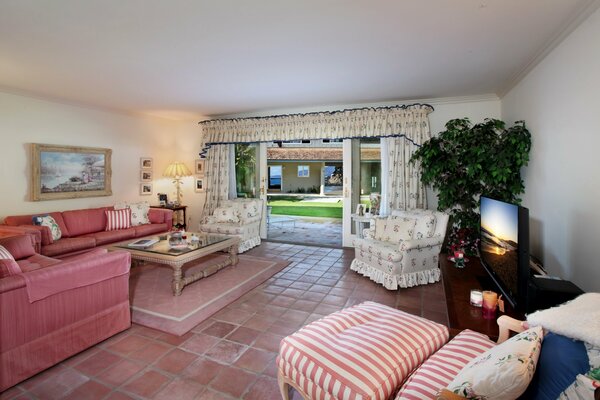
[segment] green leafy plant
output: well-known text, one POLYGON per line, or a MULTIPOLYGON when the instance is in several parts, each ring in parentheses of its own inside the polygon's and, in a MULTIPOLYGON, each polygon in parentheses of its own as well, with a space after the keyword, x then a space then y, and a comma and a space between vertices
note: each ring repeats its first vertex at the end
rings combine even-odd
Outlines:
POLYGON ((528 164, 531 145, 531 136, 523 121, 518 121, 508 129, 503 121, 495 119, 487 119, 481 123, 473 125, 468 118, 450 120, 446 124, 446 130, 424 143, 414 154, 410 161, 422 163, 422 182, 433 187, 438 193, 438 210, 450 212, 452 220, 452 227, 448 239, 448 245, 453 248, 462 247, 470 254, 474 254, 477 246, 479 218, 479 197, 483 195, 507 202, 520 203, 520 196, 524 191, 524 184, 521 175, 521 168, 528 164))

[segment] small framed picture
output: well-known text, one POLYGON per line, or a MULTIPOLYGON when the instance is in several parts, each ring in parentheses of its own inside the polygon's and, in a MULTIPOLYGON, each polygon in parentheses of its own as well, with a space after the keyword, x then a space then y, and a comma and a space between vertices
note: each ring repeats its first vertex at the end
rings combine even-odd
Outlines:
POLYGON ((145 170, 149 170, 153 169, 153 158, 143 157, 141 158, 140 159, 140 168, 145 170))
POLYGON ((196 177, 195 182, 195 192, 204 192, 204 189, 203 178, 196 177))
POLYGON ((151 170, 141 170, 140 173, 140 181, 143 182, 152 182, 153 178, 153 171, 151 170))
POLYGON ((197 175, 204 176, 205 166, 205 160, 203 159, 197 159, 195 162, 195 172, 197 175))
POLYGON ((362 204, 358 204, 356 210, 356 215, 361 216, 365 215, 364 214, 364 205, 362 204))
POLYGON ((140 186, 140 195, 151 195, 153 192, 153 187, 152 183, 141 183, 140 186))

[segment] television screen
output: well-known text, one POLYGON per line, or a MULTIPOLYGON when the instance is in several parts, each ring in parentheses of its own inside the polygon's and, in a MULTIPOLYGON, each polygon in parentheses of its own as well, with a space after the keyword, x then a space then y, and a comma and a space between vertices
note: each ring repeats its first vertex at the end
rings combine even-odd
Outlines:
POLYGON ((483 263, 490 271, 500 287, 513 302, 518 297, 519 291, 519 206, 481 196, 480 207, 481 221, 480 256, 483 263))

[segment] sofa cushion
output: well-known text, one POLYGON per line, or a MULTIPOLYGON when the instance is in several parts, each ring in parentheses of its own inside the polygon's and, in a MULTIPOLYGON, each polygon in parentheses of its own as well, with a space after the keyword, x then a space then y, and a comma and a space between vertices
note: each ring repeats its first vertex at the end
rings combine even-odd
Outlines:
POLYGON ((130 203, 126 202, 122 202, 115 204, 114 209, 116 210, 125 209, 127 208, 131 210, 131 226, 136 226, 148 224, 150 223, 149 214, 150 208, 150 204, 145 201, 140 202, 130 203))
POLYGON ((106 219, 107 221, 105 231, 113 231, 123 229, 129 229, 132 225, 132 213, 130 209, 120 209, 118 210, 105 210, 106 219))
POLYGON ((28 272, 60 263, 62 261, 57 259, 38 254, 37 254, 25 259, 18 261, 19 266, 23 272, 28 272))
POLYGON ((95 239, 92 237, 74 237, 72 238, 64 238, 52 244, 42 247, 42 254, 50 257, 87 249, 95 247, 96 243, 95 239))
POLYGON ((405 240, 411 240, 413 237, 414 230, 416 222, 416 218, 400 217, 389 217, 386 223, 384 233, 382 240, 393 243, 398 244, 405 240))
POLYGON ((527 330, 494 347, 471 360, 448 385, 448 389, 454 393, 470 399, 477 399, 481 398, 503 400, 511 400, 519 398, 525 391, 534 374, 541 348, 543 332, 541 327, 535 327, 527 330))
POLYGON ((279 370, 313 398, 358 399, 384 400, 389 398, 410 373, 448 340, 448 329, 444 326, 422 318, 373 302, 366 302, 356 306, 345 309, 313 322, 281 341, 279 355, 277 359, 279 370))
POLYGON ((497 345, 484 334, 468 330, 464 330, 424 362, 409 378, 403 385, 396 397, 396 400, 405 399, 415 400, 418 399, 435 399, 438 392, 449 384, 452 380, 461 370, 466 365, 474 358, 497 345))
POLYGON ((365 252, 377 258, 393 262, 398 262, 402 260, 404 254, 399 249, 397 244, 391 242, 387 242, 368 239, 355 239, 353 243, 355 248, 356 248, 360 251, 365 252))
POLYGON ((31 235, 25 234, 23 235, 18 235, 6 237, 0 239, 0 245, 6 250, 7 254, 0 254, 0 258, 7 258, 19 260, 25 258, 29 257, 36 254, 34 243, 32 239, 31 235))
POLYGON ((420 209, 416 209, 414 210, 392 210, 391 215, 394 216, 399 216, 412 218, 416 218, 417 220, 415 225, 413 239, 419 239, 433 236, 435 232, 436 228, 436 223, 437 219, 433 211, 420 209))
POLYGON ((48 215, 38 216, 33 217, 33 221, 34 225, 47 227, 51 233, 52 241, 58 240, 62 237, 62 233, 60 228, 58 224, 52 216, 48 215))
POLYGON ((161 233, 168 232, 169 228, 165 222, 161 224, 154 224, 142 225, 134 227, 135 233, 135 237, 141 237, 161 233))
POLYGON ((105 231, 89 234, 82 237, 90 237, 94 238, 96 242, 96 246, 99 246, 129 239, 136 237, 136 233, 135 228, 128 228, 130 229, 125 229, 109 231, 105 231))
POLYGON ((14 259, 4 258, 0 258, 0 279, 11 276, 16 275, 21 273, 22 271, 18 263, 14 259))
POLYGON ((106 207, 100 208, 67 211, 63 212, 63 216, 65 223, 67 226, 71 237, 81 236, 89 233, 93 233, 105 230, 106 224, 106 219, 105 210, 109 210, 112 208, 106 207))

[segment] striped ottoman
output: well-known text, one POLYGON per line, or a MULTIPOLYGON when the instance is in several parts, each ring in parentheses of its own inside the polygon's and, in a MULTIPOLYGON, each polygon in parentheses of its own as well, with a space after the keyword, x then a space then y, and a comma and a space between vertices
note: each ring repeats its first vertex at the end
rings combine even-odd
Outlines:
POLYGON ((387 400, 410 373, 448 340, 448 329, 443 325, 373 302, 366 302, 330 315, 308 325, 282 340, 277 361, 280 387, 283 399, 287 400, 289 385, 293 386, 305 399, 387 400))
POLYGON ((466 365, 473 359, 496 345, 496 343, 492 341, 484 334, 468 330, 465 330, 460 333, 426 361, 414 372, 402 387, 395 399, 397 400, 402 399, 412 400, 423 399, 435 399, 439 391, 447 386, 462 369, 466 365))

